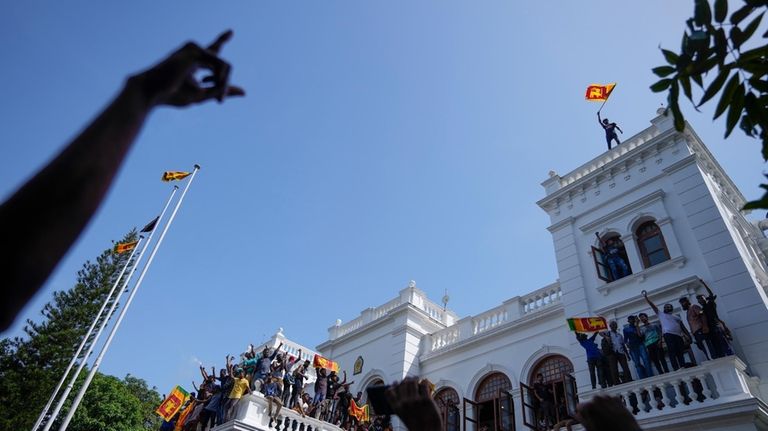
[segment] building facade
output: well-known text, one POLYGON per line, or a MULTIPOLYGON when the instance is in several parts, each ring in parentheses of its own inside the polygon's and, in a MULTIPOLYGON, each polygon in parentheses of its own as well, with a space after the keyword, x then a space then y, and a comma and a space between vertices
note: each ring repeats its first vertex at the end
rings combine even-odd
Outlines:
MULTIPOLYGON (((543 184, 546 196, 537 203, 548 215, 558 271, 558 281, 531 292, 502 301, 497 307, 463 318, 431 300, 412 281, 389 302, 366 310, 349 322, 338 321, 329 328, 329 338, 315 348, 320 354, 335 361, 350 374, 353 392, 412 376, 427 378, 435 385, 435 397, 442 411, 446 430, 536 430, 535 404, 531 390, 536 375, 541 373, 555 396, 557 420, 573 416, 577 404, 600 394, 620 396, 645 430, 767 430, 768 426, 768 314, 766 250, 768 242, 763 232, 768 223, 750 223, 739 210, 746 201, 689 125, 682 133, 674 129, 671 117, 660 111, 647 129, 565 175, 550 174, 543 184), (643 312, 654 315, 640 293, 645 291, 655 304, 673 304, 673 313, 687 319, 677 299, 706 293, 703 281, 717 294, 717 311, 731 331, 733 355, 711 360, 695 346, 687 352, 688 367, 639 380, 634 365, 630 363, 633 382, 593 390, 584 350, 566 324, 566 318, 600 316, 625 324, 627 316, 643 312), (613 268, 604 245, 611 240, 626 267, 613 268)), ((286 338, 280 332, 270 342, 275 346, 286 338)))

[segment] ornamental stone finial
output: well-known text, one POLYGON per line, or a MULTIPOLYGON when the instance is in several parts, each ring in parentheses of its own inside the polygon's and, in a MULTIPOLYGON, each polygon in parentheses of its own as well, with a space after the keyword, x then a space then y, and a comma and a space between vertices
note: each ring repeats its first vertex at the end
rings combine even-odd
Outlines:
POLYGON ((408 284, 408 287, 411 288, 415 288, 416 286, 416 282, 414 280, 410 280, 408 284))

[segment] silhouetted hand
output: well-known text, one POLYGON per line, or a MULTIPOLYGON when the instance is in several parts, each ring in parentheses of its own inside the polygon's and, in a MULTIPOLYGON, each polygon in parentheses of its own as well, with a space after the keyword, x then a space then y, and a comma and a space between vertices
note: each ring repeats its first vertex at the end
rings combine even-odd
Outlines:
POLYGON ((425 380, 420 383, 416 378, 407 378, 398 384, 392 385, 385 393, 387 400, 395 413, 403 422, 408 429, 414 431, 438 431, 442 430, 442 423, 438 409, 431 396, 428 384, 425 380))
POLYGON ((188 42, 159 63, 151 68, 132 77, 129 81, 138 85, 150 106, 165 105, 180 107, 202 102, 215 98, 221 103, 226 97, 245 95, 244 89, 234 86, 229 86, 230 65, 218 56, 222 47, 233 35, 233 31, 229 30, 222 33, 208 48, 203 48, 193 42, 188 42), (194 74, 200 69, 208 70, 211 74, 198 81, 194 74))
POLYGON ((614 398, 606 396, 596 396, 591 401, 581 404, 577 407, 577 418, 584 427, 586 431, 611 431, 615 430, 630 431, 642 431, 634 417, 621 402, 618 398, 614 398))

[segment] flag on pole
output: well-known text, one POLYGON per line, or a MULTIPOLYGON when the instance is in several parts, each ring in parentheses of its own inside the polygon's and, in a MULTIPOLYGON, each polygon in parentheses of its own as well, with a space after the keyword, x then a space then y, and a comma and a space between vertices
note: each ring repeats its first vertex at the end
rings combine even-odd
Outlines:
POLYGON ((594 332, 598 331, 607 330, 608 327, 605 318, 601 317, 587 317, 585 318, 572 318, 566 319, 570 330, 577 332, 594 332))
POLYGON ((119 243, 115 245, 114 251, 119 254, 130 251, 134 249, 138 243, 138 241, 132 241, 134 242, 123 243, 119 243))
POLYGON ((167 171, 165 172, 164 172, 162 177, 162 181, 167 182, 177 180, 181 180, 192 174, 190 172, 174 171, 167 171))
POLYGON ((352 416, 356 418, 360 423, 369 422, 370 420, 370 413, 369 406, 370 405, 366 404, 360 407, 357 405, 354 399, 352 399, 349 407, 348 413, 352 416))
POLYGON ((156 410, 155 412, 166 421, 170 421, 173 417, 181 408, 189 396, 189 393, 180 386, 176 386, 156 410))
POLYGON ((140 233, 148 233, 153 231, 154 230, 159 219, 159 216, 143 227, 140 233))
POLYGON ((315 353, 313 361, 313 367, 318 368, 324 368, 330 371, 334 371, 338 373, 339 371, 339 366, 337 362, 332 361, 315 353))
POLYGON ((608 100, 608 98, 616 85, 616 83, 601 85, 603 84, 592 84, 587 87, 585 94, 585 99, 588 101, 604 102, 608 100))

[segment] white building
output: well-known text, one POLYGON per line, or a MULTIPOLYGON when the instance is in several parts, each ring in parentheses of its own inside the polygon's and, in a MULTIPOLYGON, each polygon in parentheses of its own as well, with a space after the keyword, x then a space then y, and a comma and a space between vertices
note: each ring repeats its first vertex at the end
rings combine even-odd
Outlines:
MULTIPOLYGON (((535 424, 528 387, 540 371, 565 405, 563 413, 573 412, 577 399, 584 401, 599 393, 623 396, 643 429, 768 430, 768 314, 766 250, 768 243, 761 229, 768 226, 747 221, 739 210, 746 201, 692 129, 675 132, 671 117, 660 112, 649 128, 563 176, 552 173, 542 184, 547 195, 537 203, 549 215, 559 277, 556 282, 527 294, 504 300, 495 308, 462 318, 426 297, 412 282, 387 304, 365 310, 355 319, 329 327, 329 339, 316 348, 323 356, 336 360, 355 382, 352 391, 362 391, 370 385, 399 380, 407 376, 422 376, 434 383, 448 429, 527 430, 535 424), (697 348, 691 349, 698 365, 608 388, 592 390, 585 353, 565 324, 568 317, 603 316, 623 324, 628 315, 643 312, 653 315, 640 293, 645 289, 656 304, 672 303, 685 322, 677 298, 704 293, 699 277, 716 292, 719 316, 732 330, 736 355, 708 361, 697 348), (632 274, 614 281, 599 254, 598 232, 602 238, 620 237, 632 274)), ((261 401, 254 395, 250 406, 240 411, 243 421, 254 424, 261 401)), ((275 345, 284 338, 279 334, 271 340, 275 345)), ((332 427, 314 423, 319 429, 332 427)))

